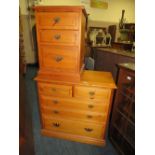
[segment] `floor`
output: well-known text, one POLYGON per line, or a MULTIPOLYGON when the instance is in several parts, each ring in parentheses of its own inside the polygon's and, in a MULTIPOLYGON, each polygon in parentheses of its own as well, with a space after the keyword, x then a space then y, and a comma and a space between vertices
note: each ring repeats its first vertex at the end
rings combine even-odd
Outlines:
POLYGON ((40 127, 38 103, 37 92, 36 82, 34 80, 34 76, 35 78, 38 69, 34 66, 30 66, 27 68, 27 72, 25 77, 26 87, 26 91, 27 101, 29 105, 32 110, 32 122, 34 145, 35 155, 118 155, 117 153, 110 142, 108 138, 107 139, 107 145, 104 147, 100 147, 74 142, 69 141, 60 139, 53 138, 49 138, 41 135, 40 132, 40 127))

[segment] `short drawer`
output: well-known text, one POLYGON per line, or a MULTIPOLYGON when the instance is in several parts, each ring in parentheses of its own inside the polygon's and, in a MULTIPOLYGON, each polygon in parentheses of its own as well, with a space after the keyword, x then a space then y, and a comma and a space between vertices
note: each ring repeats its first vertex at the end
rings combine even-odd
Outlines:
POLYGON ((49 108, 60 108, 74 110, 84 111, 91 112, 106 113, 108 108, 108 104, 104 103, 105 102, 100 103, 87 101, 77 100, 71 98, 71 99, 54 98, 54 97, 41 96, 40 98, 41 102, 41 105, 44 106, 48 107, 49 108))
POLYGON ((94 87, 79 86, 75 86, 74 89, 74 97, 81 98, 96 100, 104 100, 102 101, 109 99, 110 94, 110 90, 109 89, 94 87))
POLYGON ((124 84, 134 85, 135 81, 135 77, 134 72, 128 70, 120 69, 120 71, 119 75, 120 73, 119 80, 118 79, 119 83, 124 84))
POLYGON ((72 86, 65 85, 61 85, 46 83, 40 83, 42 82, 38 83, 39 90, 39 94, 42 95, 56 96, 67 97, 72 97, 72 86))
POLYGON ((50 118, 56 118, 54 117, 69 119, 79 120, 91 122, 105 122, 106 120, 107 113, 106 115, 106 113, 102 113, 83 111, 79 111, 75 109, 65 109, 53 107, 50 108, 44 107, 41 108, 42 114, 42 115, 47 116, 50 118))
POLYGON ((45 43, 51 43, 51 45, 76 45, 74 46, 78 45, 79 41, 79 31, 75 31, 63 30, 40 30, 40 40, 39 38, 40 42, 45 43))
POLYGON ((79 13, 67 12, 57 12, 49 13, 45 13, 41 12, 43 13, 37 13, 37 18, 38 24, 40 28, 53 29, 78 29, 79 27, 79 13))
POLYGON ((41 67, 45 68, 49 68, 56 71, 62 71, 75 72, 77 71, 77 48, 72 47, 58 46, 51 46, 45 45, 47 46, 41 46, 40 49, 41 57, 40 59, 41 67))
POLYGON ((45 129, 48 129, 53 131, 69 133, 73 134, 78 135, 89 137, 100 139, 103 139, 104 131, 105 133, 105 124, 103 123, 100 125, 101 124, 84 123, 80 121, 69 120, 55 119, 44 118, 43 120, 45 129))

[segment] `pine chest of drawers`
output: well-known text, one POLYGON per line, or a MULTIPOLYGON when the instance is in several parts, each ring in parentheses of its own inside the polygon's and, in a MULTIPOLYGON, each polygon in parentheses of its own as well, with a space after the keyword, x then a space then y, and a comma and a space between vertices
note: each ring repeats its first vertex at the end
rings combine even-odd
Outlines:
POLYGON ((45 75, 51 77, 55 80, 59 80, 66 81, 66 80, 73 81, 80 81, 81 72, 82 72, 84 64, 83 63, 85 47, 85 37, 84 39, 86 24, 86 13, 84 8, 79 6, 71 7, 53 6, 55 7, 47 6, 36 6, 35 9, 35 13, 37 32, 38 49, 39 51, 38 55, 39 57, 39 63, 40 67, 39 74, 45 75))
POLYGON ((55 81, 45 76, 37 76, 36 78, 38 87, 39 101, 40 112, 42 128, 41 131, 42 134, 48 136, 61 138, 85 143, 98 145, 102 146, 105 142, 105 135, 108 122, 109 113, 111 108, 111 104, 113 89, 116 88, 115 84, 110 73, 106 72, 92 71, 87 71, 85 70, 82 75, 80 82, 69 82, 55 81))
POLYGON ((112 77, 110 73, 106 72, 90 71, 82 70, 84 54, 84 46, 85 20, 84 7, 47 7, 40 7, 35 7, 36 14, 37 34, 39 53, 39 64, 40 66, 38 74, 36 78, 38 91, 41 126, 41 133, 46 136, 61 138, 69 140, 102 146, 105 142, 105 136, 113 93, 113 91, 116 87, 112 77))

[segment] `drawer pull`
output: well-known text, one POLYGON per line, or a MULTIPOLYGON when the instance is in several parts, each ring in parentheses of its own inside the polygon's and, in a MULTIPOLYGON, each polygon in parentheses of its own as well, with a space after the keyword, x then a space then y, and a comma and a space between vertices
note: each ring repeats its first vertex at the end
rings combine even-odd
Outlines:
POLYGON ((56 90, 56 88, 51 88, 51 89, 54 93, 56 90))
POLYGON ((90 99, 94 99, 93 95, 91 98, 90 96, 90 99))
POLYGON ((60 17, 56 17, 53 19, 55 23, 56 23, 60 22, 61 18, 60 17))
POLYGON ((85 128, 84 127, 85 131, 90 132, 92 132, 94 130, 90 128, 85 128))
POLYGON ((54 100, 52 101, 54 104, 58 104, 58 100, 54 100))
POLYGON ((57 40, 59 40, 61 37, 61 35, 57 34, 53 36, 55 37, 54 38, 57 40))
POLYGON ((88 105, 88 108, 93 108, 95 106, 91 105, 88 105))
POLYGON ((89 95, 93 96, 94 94, 95 96, 95 92, 91 91, 90 90, 89 95))
POLYGON ((62 56, 56 56, 55 59, 56 62, 59 62, 64 59, 63 58, 62 56))
POLYGON ((53 123, 52 125, 55 127, 60 127, 60 124, 58 123, 53 123))
POLYGON ((87 115, 87 119, 88 118, 90 119, 94 117, 91 115, 87 115))
POLYGON ((126 76, 126 79, 130 81, 132 80, 132 77, 130 76, 126 76))
POLYGON ((59 111, 55 110, 53 110, 54 115, 55 114, 59 114, 59 111))

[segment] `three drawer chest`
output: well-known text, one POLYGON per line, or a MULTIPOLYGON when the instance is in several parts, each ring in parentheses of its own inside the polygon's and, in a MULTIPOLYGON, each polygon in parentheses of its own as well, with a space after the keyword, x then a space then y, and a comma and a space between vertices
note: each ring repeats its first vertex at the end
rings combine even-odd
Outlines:
POLYGON ((36 78, 38 91, 41 126, 41 131, 42 135, 70 140, 90 144, 99 145, 101 146, 105 144, 105 139, 106 129, 111 108, 111 103, 113 95, 113 91, 116 87, 111 74, 112 73, 95 71, 83 70, 83 64, 85 47, 84 40, 86 17, 86 13, 83 7, 77 6, 37 6, 35 9, 36 22, 39 53, 39 64, 40 66, 38 74, 36 78))

